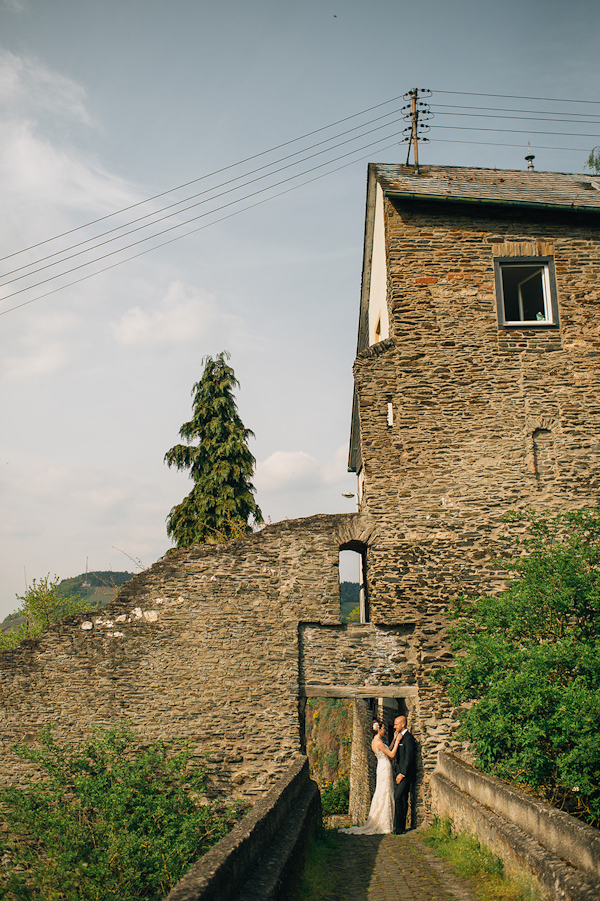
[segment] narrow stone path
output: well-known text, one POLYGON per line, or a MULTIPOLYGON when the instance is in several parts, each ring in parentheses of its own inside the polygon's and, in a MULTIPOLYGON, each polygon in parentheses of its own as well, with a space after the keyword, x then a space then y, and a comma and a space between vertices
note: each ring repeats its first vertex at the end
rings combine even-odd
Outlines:
POLYGON ((436 857, 418 838, 418 833, 409 832, 405 835, 359 836, 340 834, 338 838, 340 851, 333 866, 337 878, 335 887, 326 897, 327 901, 476 901, 475 895, 452 871, 444 861, 436 857))

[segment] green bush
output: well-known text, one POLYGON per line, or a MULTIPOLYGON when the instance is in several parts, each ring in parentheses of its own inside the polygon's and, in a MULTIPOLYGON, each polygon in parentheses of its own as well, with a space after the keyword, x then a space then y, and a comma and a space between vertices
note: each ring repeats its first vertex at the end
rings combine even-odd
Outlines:
POLYGON ((327 782, 321 790, 321 796, 323 815, 328 816, 338 814, 347 814, 349 809, 349 800, 350 786, 348 777, 342 777, 334 784, 327 782))
POLYGON ((198 858, 227 832, 243 812, 241 804, 223 810, 205 800, 206 773, 192 761, 185 747, 157 741, 142 751, 135 748, 134 735, 125 725, 100 732, 77 747, 63 747, 54 740, 51 728, 41 732, 38 748, 17 748, 19 755, 39 767, 41 779, 31 779, 26 789, 11 787, 0 790, 0 811, 11 831, 11 839, 0 852, 9 855, 13 865, 5 869, 0 879, 0 898, 25 901, 160 901, 198 858))
POLYGON ((331 751, 325 754, 325 762, 327 766, 330 770, 335 770, 338 765, 338 756, 336 751, 331 751))
POLYGON ((503 564, 514 577, 508 589, 496 597, 459 598, 452 609, 455 621, 450 633, 453 649, 459 651, 455 667, 445 673, 450 698, 456 703, 470 702, 461 714, 460 736, 472 741, 478 764, 485 770, 539 792, 542 797, 595 825, 600 821, 600 569, 600 509, 586 509, 552 518, 531 513, 510 516, 511 521, 526 527, 529 534, 517 541, 517 555, 503 564))
POLYGON ((344 699, 334 698, 312 698, 307 700, 306 709, 305 731, 307 751, 309 759, 311 775, 322 789, 326 783, 336 783, 341 777, 349 775, 352 723, 352 702, 344 699))
POLYGON ((22 602, 11 618, 22 618, 23 621, 11 630, 0 634, 0 650, 15 647, 24 639, 39 637, 46 628, 68 615, 87 611, 89 605, 78 593, 66 597, 61 594, 59 588, 59 580, 56 575, 52 580, 49 574, 38 580, 34 579, 23 596, 17 596, 18 600, 22 602))

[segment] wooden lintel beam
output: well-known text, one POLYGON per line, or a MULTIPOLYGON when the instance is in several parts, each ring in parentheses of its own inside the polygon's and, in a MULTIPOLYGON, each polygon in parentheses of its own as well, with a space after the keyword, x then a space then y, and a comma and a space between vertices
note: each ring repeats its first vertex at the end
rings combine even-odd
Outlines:
POLYGON ((383 697, 400 698, 415 697, 418 693, 417 685, 403 686, 399 685, 391 686, 364 685, 358 686, 338 686, 309 684, 311 685, 301 686, 299 692, 301 697, 308 698, 312 697, 331 698, 378 698, 383 697))

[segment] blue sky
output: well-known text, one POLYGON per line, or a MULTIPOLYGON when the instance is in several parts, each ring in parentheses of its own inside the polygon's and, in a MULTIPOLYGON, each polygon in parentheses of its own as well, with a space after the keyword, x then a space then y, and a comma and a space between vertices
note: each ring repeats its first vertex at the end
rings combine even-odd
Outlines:
MULTIPOLYGON (((423 163, 522 168, 529 139, 539 168, 582 172, 589 149, 600 144, 599 105, 517 100, 505 96, 597 101, 600 6, 597 2, 404 2, 349 0, 210 2, 182 0, 0 0, 0 183, 3 199, 0 250, 3 257, 399 96, 416 85, 433 89, 434 130, 420 154, 423 163), (494 109, 531 111, 530 126, 504 118, 498 133, 465 129, 498 127, 494 109), (544 110, 555 115, 561 109, 570 123, 540 123, 544 110), (459 106, 478 107, 479 118, 459 117, 459 106), (504 97, 467 96, 467 91, 504 97)), ((185 475, 168 470, 162 460, 190 412, 190 389, 202 372, 202 357, 227 349, 241 385, 238 400, 242 419, 255 433, 257 498, 267 519, 354 509, 341 493, 355 488, 346 466, 359 293, 367 161, 401 162, 407 153, 396 137, 321 171, 332 173, 221 222, 208 216, 204 230, 0 316, 0 496, 2 500, 0 616, 12 610, 26 582, 50 572, 66 578, 86 569, 132 569, 130 556, 148 566, 169 548, 164 518, 190 489, 185 475)), ((2 288, 1 311, 68 283, 75 275, 8 299, 26 281, 2 288)), ((4 272, 93 232, 84 232, 1 263, 4 272)), ((281 157, 283 150, 199 184, 197 190, 281 157)), ((334 133, 327 132, 289 148, 289 153, 334 133)), ((123 259, 117 255, 95 269, 123 259)))

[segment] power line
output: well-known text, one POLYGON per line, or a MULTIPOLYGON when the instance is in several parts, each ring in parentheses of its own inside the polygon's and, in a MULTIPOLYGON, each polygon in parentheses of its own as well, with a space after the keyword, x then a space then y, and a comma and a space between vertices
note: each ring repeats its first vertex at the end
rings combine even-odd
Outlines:
POLYGON ((0 262, 58 239, 64 237, 128 211, 182 189, 240 166, 257 159, 331 128, 389 104, 403 99, 401 95, 339 120, 309 132, 301 136, 282 143, 271 148, 197 178, 193 179, 174 188, 162 192, 79 226, 0 258, 0 262))
POLYGON ((30 290, 70 274, 81 269, 120 253, 153 239, 161 236, 210 215, 258 195, 328 165, 372 147, 392 137, 399 137, 399 132, 394 135, 388 135, 375 142, 353 150, 336 158, 327 161, 302 172, 294 175, 242 197, 232 201, 215 209, 208 211, 155 234, 151 235, 77 266, 6 295, 0 299, 2 302, 30 290))
MULTIPOLYGON (((429 139, 431 143, 448 143, 473 144, 483 146, 499 146, 517 148, 524 148, 524 144, 520 144, 504 143, 488 141, 474 141, 454 139, 445 139, 433 137, 429 139)), ((582 148, 552 147, 542 145, 535 145, 534 150, 567 151, 581 153, 588 153, 588 149, 582 148)))
POLYGON ((476 110, 474 111, 485 110, 491 112, 513 112, 537 114, 541 113, 556 115, 564 115, 580 117, 592 115, 591 113, 572 113, 562 110, 556 114, 552 114, 550 110, 532 110, 508 108, 496 107, 473 107, 455 104, 435 104, 436 108, 468 110, 476 110))
MULTIPOLYGON (((351 143, 375 132, 396 125, 399 120, 389 118, 402 111, 394 109, 388 112, 320 141, 227 180, 115 227, 7 272, 2 278, 27 270, 24 274, 3 283, 3 287, 53 267, 64 265, 67 261, 83 255, 96 253, 100 248, 147 228, 151 228, 175 216, 181 215, 199 206, 213 202, 227 195, 237 192, 250 185, 268 180, 277 174, 304 164, 308 161, 351 143), (366 127, 382 120, 388 120, 383 124, 367 131, 366 127), (335 144, 331 143, 354 132, 359 132, 352 137, 335 144), (57 257, 61 258, 36 269, 31 268, 57 257), (105 241, 98 240, 117 232, 121 233, 105 241), (294 162, 275 168, 278 164, 295 158, 294 162), (130 227, 145 220, 152 220, 136 228, 130 227), (308 154, 308 150, 325 147, 316 153, 308 154), (265 173, 255 178, 242 181, 258 173, 265 173), (90 245, 85 249, 75 253, 69 252, 90 245), (200 197, 205 197, 201 201, 190 203, 200 197), (229 188, 219 193, 214 193, 221 188, 229 188), (161 216, 175 207, 179 209, 161 216)), ((71 274, 115 255, 124 253, 139 245, 180 229, 200 219, 219 214, 220 212, 294 180, 380 144, 400 134, 393 132, 375 141, 295 174, 207 211, 99 256, 7 295, 0 300, 5 300, 71 274)), ((133 204, 122 209, 25 248, 0 259, 6 260, 103 222, 225 172, 229 172, 251 161, 273 154, 277 151, 396 102, 401 97, 395 97, 281 144, 240 161, 133 204)), ((573 113, 564 111, 507 109, 501 108, 439 104, 441 108, 451 112, 440 112, 440 116, 455 116, 504 120, 511 119, 527 122, 559 122, 573 125, 600 124, 588 118, 584 120, 585 113, 573 113), (579 122, 557 116, 578 116, 579 122), (506 113, 518 113, 519 115, 501 115, 506 113), (531 114, 534 119, 525 119, 531 114)), ((1 315, 54 293, 144 254, 245 211, 352 164, 354 160, 276 194, 265 198, 211 222, 205 224, 96 271, 65 285, 4 311, 1 315)), ((599 135, 583 133, 568 133, 552 131, 533 131, 529 129, 491 128, 468 126, 456 126, 436 124, 431 127, 437 129, 515 134, 566 136, 597 139, 599 135)), ((435 91, 440 94, 539 101, 557 103, 583 103, 600 105, 600 101, 576 101, 547 98, 469 92, 435 91)), ((472 144, 488 144, 492 143, 465 140, 457 141, 433 137, 433 141, 472 144)), ((540 149, 586 152, 575 148, 544 148, 540 149)), ((510 144, 500 144, 493 142, 493 146, 521 146, 510 144)), ((388 148, 381 146, 380 151, 388 148)))
MULTIPOLYGON (((0 312, 0 317, 37 301, 53 295, 67 288, 81 283, 95 276, 111 270, 125 263, 138 258, 167 245, 219 223, 248 210, 261 205, 271 200, 285 195, 354 164, 368 158, 370 154, 344 164, 328 172, 320 174, 299 184, 286 189, 270 197, 264 198, 248 206, 230 213, 212 222, 191 230, 183 235, 177 236, 145 250, 86 275, 67 284, 35 297, 0 312)), ((397 146, 397 142, 379 149, 383 151, 397 146)))
POLYGON ((591 120, 586 119, 581 122, 575 122, 571 119, 553 118, 540 117, 536 114, 536 118, 531 118, 527 115, 520 116, 506 115, 499 116, 486 113, 474 112, 442 112, 440 116, 459 116, 473 118, 495 118, 503 120, 531 121, 536 122, 557 122, 573 124, 583 124, 600 125, 600 119, 591 120))
MULTIPOLYGON (((98 238, 117 232, 122 232, 119 236, 110 240, 117 240, 142 229, 157 224, 169 216, 156 218, 160 213, 165 211, 174 207, 180 207, 196 197, 201 197, 217 190, 217 188, 238 182, 240 178, 245 176, 238 176, 237 178, 231 179, 207 190, 175 202, 158 210, 155 210, 143 216, 104 232, 96 236, 77 243, 54 253, 7 272, 1 277, 5 278, 9 275, 26 270, 31 270, 24 275, 12 280, 5 282, 5 284, 9 284, 13 281, 30 276, 52 266, 59 265, 64 262, 77 256, 93 251, 99 247, 111 242, 110 241, 99 243, 98 238), (35 270, 31 268, 41 262, 54 258, 55 257, 61 257, 62 259, 53 263, 35 270), (137 229, 132 229, 127 232, 123 230, 136 223, 147 219, 153 219, 153 221, 137 229), (94 246, 82 251, 78 254, 73 254, 69 256, 65 256, 69 251, 79 247, 83 247, 87 244, 94 244, 94 246)), ((307 150, 330 143, 337 138, 363 128, 367 125, 380 120, 385 119, 398 112, 398 110, 394 110, 381 116, 380 116, 340 133, 340 134, 316 143, 300 151, 296 151, 292 154, 283 157, 281 161, 305 154, 307 150)), ((333 127, 341 122, 349 121, 374 109, 378 109, 385 105, 389 105, 395 98, 381 104, 377 104, 369 109, 345 118, 315 131, 307 134, 313 134, 327 129, 333 127)), ((254 170, 245 174, 248 175, 268 169, 272 170, 271 175, 276 171, 283 171, 284 167, 280 170, 273 170, 273 166, 280 161, 274 161, 273 163, 267 164, 254 170)), ((134 206, 139 206, 159 196, 165 196, 168 194, 180 189, 185 186, 179 186, 179 187, 155 196, 147 201, 143 201, 130 207, 124 209, 130 209, 134 206)), ((442 113, 442 115, 457 115, 466 116, 470 113, 460 112, 456 112, 457 109, 466 109, 463 107, 458 107, 455 105, 451 108, 455 111, 451 113, 442 113)), ((169 215, 171 216, 176 215, 181 212, 184 212, 199 204, 193 204, 169 215)), ((467 107, 476 115, 486 115, 478 111, 478 107, 467 107)), ((94 220, 92 224, 112 217, 125 210, 122 210, 108 216, 102 218, 102 220, 94 220)), ((569 121, 571 120, 543 119, 537 119, 536 121, 569 121)), ((291 141, 285 143, 288 145, 296 142, 307 136, 305 135, 291 141)), ((204 176, 191 182, 188 182, 187 185, 200 181, 211 176, 204 176)), ((57 237, 61 237, 74 231, 78 231, 86 226, 80 226, 80 227, 57 237)), ((342 144, 334 145, 321 152, 327 152, 342 144)), ((213 194, 213 197, 201 202, 205 203, 210 200, 222 195, 217 195, 213 194)), ((438 125, 433 128, 450 128, 453 126, 446 126, 438 125)), ((255 156, 262 156, 273 151, 266 151, 255 156)), ((234 192, 238 188, 233 188, 227 192, 223 192, 223 194, 234 192)), ((290 164, 290 168, 295 165, 302 162, 302 159, 293 164, 290 164)), ((493 129, 498 132, 509 131, 504 129, 493 129)), ((44 242, 39 242, 45 244, 55 239, 49 239, 44 242)), ((497 111, 493 108, 487 108, 493 112, 497 111)), ((542 134, 545 132, 532 132, 536 134, 542 134)), ((539 111, 530 111, 537 115, 539 111)), ((478 130, 473 128, 469 129, 465 128, 464 130, 478 130)), ((515 112, 526 112, 517 109, 515 112)), ((356 140, 359 135, 350 140, 356 140)), ((487 118, 494 118, 494 116, 487 116, 487 118)), ((522 116, 518 116, 517 119, 522 119, 522 116)), ((244 187, 244 185, 239 185, 236 187, 244 187)), ((447 93, 459 93, 457 92, 444 92, 447 93)), ((532 133, 529 129, 527 133, 532 133)), ((253 181, 258 181, 261 179, 256 179, 253 181)), ((227 169, 234 167, 225 167, 227 169)), ((226 170, 217 170, 221 172, 226 170)), ((31 245, 34 247, 40 245, 31 245)), ((366 134, 371 132, 363 132, 366 134)), ((277 145, 280 147, 285 145, 277 145)), ((311 157, 303 157, 305 159, 311 157)), ((11 256, 17 255, 13 253, 11 256)), ((499 117, 502 118, 509 118, 507 117, 499 117)), ((245 184, 250 184, 250 181, 245 184)), ((561 133, 566 135, 568 133, 561 133)), ((388 124, 392 124, 390 121, 388 124)))
POLYGON ((493 128, 477 127, 472 127, 464 125, 455 126, 445 125, 431 125, 432 128, 460 130, 465 131, 489 131, 498 133, 536 134, 571 137, 590 137, 596 139, 600 137, 598 134, 575 133, 568 133, 552 131, 534 131, 527 129, 522 130, 516 129, 493 128))
MULTIPOLYGON (((308 160, 329 152, 403 120, 400 118, 360 133, 352 138, 330 146, 314 154, 306 155, 299 160, 277 169, 271 168, 277 164, 300 154, 305 154, 307 150, 327 144, 340 137, 365 126, 358 126, 333 137, 266 165, 258 168, 237 178, 229 180, 204 191, 139 218, 64 249, 0 275, 0 278, 5 279, 10 275, 26 270, 30 271, 3 282, 1 286, 7 285, 31 276, 46 269, 62 264, 68 260, 92 252, 101 247, 164 221, 206 203, 210 202, 254 183, 303 163, 308 160), (193 199, 215 191, 219 188, 228 186, 234 182, 234 187, 211 196, 203 200, 155 219, 151 222, 123 232, 128 226, 152 217, 175 206, 179 206, 193 199), (254 179, 240 183, 240 179, 266 169, 271 171, 254 179), (69 251, 93 242, 97 242, 91 247, 66 256, 69 251), (62 258, 37 269, 32 269, 32 267, 58 256, 62 258), (122 233, 104 241, 97 240, 115 232, 122 233)), ((376 118, 370 122, 378 121, 382 118, 387 118, 394 113, 390 113, 385 116, 376 118)))
MULTIPOLYGON (((283 147, 288 146, 315 134, 320 133, 341 123, 349 121, 374 110, 390 104, 400 98, 391 98, 391 99, 334 122, 328 125, 307 133, 295 139, 288 141, 227 167, 215 171, 169 190, 156 195, 95 220, 46 240, 30 246, 1 259, 7 259, 39 246, 46 244, 65 236, 116 216, 184 188, 234 168, 246 162, 269 154, 283 147)), ((152 217, 163 211, 183 204, 194 198, 202 195, 223 185, 229 184, 238 179, 231 179, 220 185, 173 203, 167 206, 109 230, 84 241, 75 244, 21 267, 7 272, 3 277, 31 267, 37 263, 65 253, 69 250, 98 240, 98 238, 116 231, 121 231, 129 225, 152 217)), ((531 113, 538 116, 542 111, 536 110, 507 110, 500 108, 480 107, 464 107, 453 105, 436 104, 436 108, 442 107, 455 110, 461 110, 466 109, 472 111, 474 115, 483 115, 480 110, 487 110, 492 113, 503 112, 531 113)), ((399 111, 395 110, 382 116, 374 119, 341 133, 339 136, 349 133, 381 119, 388 117, 399 111)), ((308 149, 328 143, 336 137, 329 138, 282 158, 284 160, 305 153, 308 149)), ((256 169, 246 174, 251 174, 270 167, 273 163, 256 169)), ((458 112, 443 113, 440 115, 468 115, 468 113, 458 112)), ((467 96, 513 96, 511 95, 483 95, 472 93, 467 96)), ((563 115, 582 116, 586 114, 572 113, 563 113, 563 115)), ((570 121, 568 120, 559 120, 554 118, 540 121, 570 121)), ((437 93, 458 94, 462 92, 439 92, 437 93)), ((549 100, 551 98, 536 98, 549 100)), ((590 121, 589 124, 595 124, 590 121)))
POLYGON ((582 103, 600 105, 600 101, 584 100, 580 99, 535 97, 520 95, 511 95, 471 92, 449 91, 431 89, 434 94, 446 94, 466 96, 494 97, 504 99, 534 100, 547 102, 570 103, 582 103))

